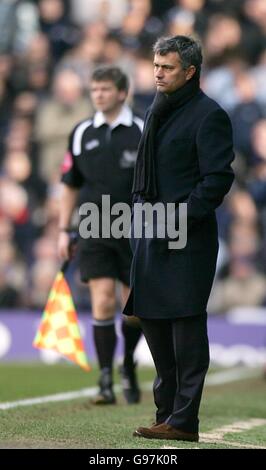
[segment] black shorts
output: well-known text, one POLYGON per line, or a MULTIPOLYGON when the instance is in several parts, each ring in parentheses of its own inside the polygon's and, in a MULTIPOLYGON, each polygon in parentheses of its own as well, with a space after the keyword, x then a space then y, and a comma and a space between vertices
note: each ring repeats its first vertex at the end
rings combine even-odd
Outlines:
POLYGON ((81 279, 83 282, 87 282, 91 279, 106 277, 117 279, 129 287, 130 281, 130 269, 132 257, 132 252, 129 244, 129 240, 124 238, 120 239, 96 239, 90 238, 86 240, 80 238, 79 245, 79 260, 81 279))

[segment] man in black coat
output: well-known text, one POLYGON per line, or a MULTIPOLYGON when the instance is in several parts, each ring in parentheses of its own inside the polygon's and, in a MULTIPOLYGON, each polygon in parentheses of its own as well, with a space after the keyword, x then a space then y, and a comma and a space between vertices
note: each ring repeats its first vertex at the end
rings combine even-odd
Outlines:
POLYGON ((144 132, 140 143, 133 185, 134 198, 133 227, 136 220, 136 208, 146 204, 166 206, 172 202, 176 223, 180 218, 180 203, 186 203, 187 213, 187 243, 180 249, 170 249, 168 219, 166 225, 168 236, 158 235, 159 223, 145 219, 142 225, 144 233, 137 237, 132 236, 131 241, 133 256, 131 271, 131 293, 124 311, 126 315, 138 315, 155 364, 157 375, 154 385, 154 398, 157 409, 155 424, 149 428, 139 427, 133 435, 147 438, 170 439, 198 441, 198 415, 204 381, 209 364, 209 348, 207 332, 207 315, 206 308, 215 273, 218 248, 217 226, 215 211, 232 185, 234 176, 230 165, 233 159, 231 123, 225 111, 215 102, 203 93, 199 85, 202 56, 200 45, 190 37, 178 36, 170 38, 161 38, 155 43, 154 72, 157 93, 146 117, 144 132), (144 231, 150 223, 158 234, 147 237, 144 231))

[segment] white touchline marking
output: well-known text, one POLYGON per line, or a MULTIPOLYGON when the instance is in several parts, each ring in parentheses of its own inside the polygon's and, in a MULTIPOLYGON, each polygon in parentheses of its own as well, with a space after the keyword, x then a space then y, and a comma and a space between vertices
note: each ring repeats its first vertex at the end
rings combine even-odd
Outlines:
MULTIPOLYGON (((253 449, 266 449, 266 447, 259 446, 248 444, 239 443, 239 442, 226 441, 220 440, 222 441, 215 442, 213 442, 217 444, 217 448, 219 448, 219 444, 229 445, 229 446, 238 448, 253 449)), ((166 446, 162 446, 161 449, 171 449, 175 450, 182 449, 187 449, 187 447, 176 447, 166 446)), ((188 449, 193 450, 195 450, 203 448, 199 446, 195 447, 191 447, 188 449)), ((212 442, 208 441, 209 444, 212 442)))
MULTIPOLYGON (((0 410, 6 410, 23 406, 29 406, 41 404, 45 403, 54 402, 67 401, 85 397, 92 397, 98 393, 98 387, 90 387, 82 389, 76 391, 72 391, 37 397, 18 400, 17 401, 5 402, 0 403, 0 410)), ((146 382, 142 384, 142 389, 145 390, 151 391, 153 383, 151 382, 146 382)), ((117 393, 121 393, 122 389, 121 385, 115 385, 113 390, 117 393)))
MULTIPOLYGON (((266 425, 266 419, 254 419, 256 418, 245 421, 241 421, 226 425, 220 428, 218 428, 206 433, 200 433, 200 443, 226 444, 235 447, 243 448, 266 449, 266 446, 259 446, 251 444, 245 444, 224 439, 225 434, 230 433, 238 433, 255 428, 256 427, 266 425)), ((179 449, 175 447, 171 447, 163 446, 162 449, 179 449)), ((193 447, 197 449, 201 447, 193 447)))
MULTIPOLYGON (((266 423, 266 419, 261 419, 253 418, 255 419, 250 419, 247 421, 243 421, 235 422, 231 424, 229 424, 211 431, 212 436, 214 434, 216 438, 220 439, 224 437, 224 434, 229 433, 234 433, 248 430, 253 429, 253 428, 258 426, 262 426, 266 423)), ((201 434, 202 436, 206 435, 207 437, 210 433, 204 433, 206 434, 201 434)))
MULTIPOLYGON (((74 391, 60 393, 38 397, 23 399, 15 401, 0 403, 0 410, 6 410, 16 408, 22 406, 29 406, 52 402, 57 402, 71 400, 86 397, 92 397, 97 393, 98 389, 97 387, 90 387, 74 391)), ((207 377, 206 384, 207 386, 211 386, 229 382, 258 375, 258 370, 250 369, 236 368, 232 370, 214 373, 207 377)), ((142 384, 142 389, 150 391, 152 388, 152 382, 146 382, 142 384)), ((122 390, 120 385, 115 385, 114 389, 118 394, 122 390)))
POLYGON ((39 397, 24 399, 10 402, 0 403, 0 410, 5 410, 15 408, 21 406, 28 406, 45 403, 52 402, 58 402, 67 400, 71 400, 83 397, 90 397, 97 393, 98 389, 95 387, 87 388, 76 391, 72 391, 39 397))
POLYGON ((232 442, 224 440, 225 434, 230 433, 237 433, 252 429, 256 427, 266 425, 266 419, 257 419, 253 418, 255 419, 250 419, 246 421, 241 421, 232 423, 213 430, 210 432, 200 434, 200 442, 215 442, 219 443, 220 442, 227 443, 231 445, 236 446, 247 448, 266 448, 266 447, 257 446, 239 443, 232 442))
POLYGON ((206 385, 209 386, 213 386, 225 383, 229 383, 231 382, 254 377, 258 377, 261 372, 257 369, 255 368, 251 368, 235 367, 235 368, 227 370, 223 370, 223 371, 210 374, 206 377, 206 385))

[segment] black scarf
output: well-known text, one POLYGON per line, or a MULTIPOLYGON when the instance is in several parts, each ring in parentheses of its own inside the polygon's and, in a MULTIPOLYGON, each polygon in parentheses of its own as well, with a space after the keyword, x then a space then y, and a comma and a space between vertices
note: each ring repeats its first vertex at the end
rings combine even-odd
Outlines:
POLYGON ((157 198, 157 188, 154 162, 155 144, 155 140, 157 132, 162 122, 170 116, 172 112, 173 112, 190 100, 199 91, 199 80, 193 78, 186 83, 186 84, 169 95, 159 92, 156 95, 151 107, 139 145, 137 159, 135 169, 132 193, 139 194, 146 200, 152 200, 157 198))

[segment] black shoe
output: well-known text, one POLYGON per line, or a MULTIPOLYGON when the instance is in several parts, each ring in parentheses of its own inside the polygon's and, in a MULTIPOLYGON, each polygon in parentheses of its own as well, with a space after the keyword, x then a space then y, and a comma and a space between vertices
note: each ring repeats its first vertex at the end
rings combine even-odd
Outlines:
POLYGON ((112 386, 113 386, 112 379, 112 373, 110 369, 106 368, 101 371, 101 375, 99 381, 99 386, 100 388, 98 394, 94 397, 92 398, 91 402, 95 405, 102 405, 115 404, 116 402, 116 398, 114 394, 112 386))
POLYGON ((112 389, 107 389, 103 390, 100 390, 98 394, 94 397, 92 398, 91 403, 95 405, 109 405, 114 404, 116 403, 116 399, 112 389))
POLYGON ((128 367, 122 366, 120 368, 120 373, 122 381, 122 387, 124 396, 128 404, 130 404, 139 403, 140 401, 141 394, 139 389, 135 370, 136 366, 136 364, 132 364, 132 366, 126 366, 128 367))

